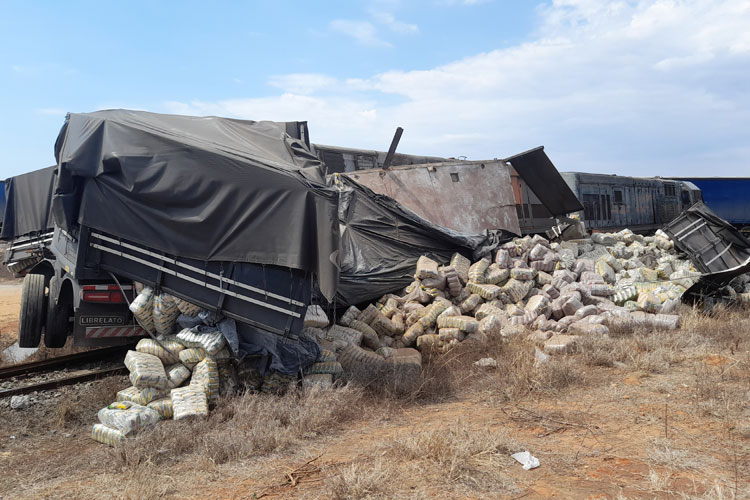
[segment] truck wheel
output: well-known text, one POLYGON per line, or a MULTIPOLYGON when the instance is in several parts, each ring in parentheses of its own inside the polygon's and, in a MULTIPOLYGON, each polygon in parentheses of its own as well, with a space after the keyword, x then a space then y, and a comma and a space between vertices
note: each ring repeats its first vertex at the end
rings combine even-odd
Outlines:
POLYGON ((45 296, 45 276, 38 274, 29 274, 24 277, 22 291, 20 316, 19 321, 19 347, 28 348, 38 347, 41 337, 41 331, 44 324, 46 299, 45 296))
MULTIPOLYGON (((44 339, 45 346, 49 348, 60 348, 64 346, 67 340, 69 324, 69 319, 72 313, 72 305, 67 303, 65 296, 61 296, 56 305, 52 296, 50 295, 47 307, 46 329, 44 339)), ((54 290, 54 283, 50 282, 50 290, 54 290)))

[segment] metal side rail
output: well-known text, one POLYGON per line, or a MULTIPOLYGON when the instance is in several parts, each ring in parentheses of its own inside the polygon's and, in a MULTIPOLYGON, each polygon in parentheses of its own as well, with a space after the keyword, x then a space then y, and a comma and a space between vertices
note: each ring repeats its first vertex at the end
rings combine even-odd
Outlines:
POLYGON ((303 272, 286 268, 245 263, 227 262, 206 262, 164 254, 143 246, 92 230, 88 238, 88 246, 97 252, 91 252, 95 262, 87 263, 122 276, 158 287, 181 298, 244 323, 270 332, 287 336, 300 331, 309 299, 311 285, 303 272))

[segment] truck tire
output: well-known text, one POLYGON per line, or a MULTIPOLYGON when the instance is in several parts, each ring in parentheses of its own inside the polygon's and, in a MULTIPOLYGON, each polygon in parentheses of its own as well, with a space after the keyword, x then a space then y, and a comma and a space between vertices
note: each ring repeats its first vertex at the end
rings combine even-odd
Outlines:
POLYGON ((40 274, 29 274, 25 276, 23 283, 21 302, 21 308, 19 320, 19 347, 26 348, 33 348, 38 346, 40 342, 42 327, 44 326, 46 298, 45 297, 45 276, 40 274))
MULTIPOLYGON (((69 325, 69 318, 72 313, 72 304, 67 303, 67 297, 60 296, 56 305, 51 293, 49 299, 47 306, 46 326, 44 340, 45 346, 49 348, 60 348, 64 346, 67 340, 69 325)), ((50 290, 54 290, 54 281, 50 285, 50 290)), ((53 281, 57 278, 52 278, 53 281)))

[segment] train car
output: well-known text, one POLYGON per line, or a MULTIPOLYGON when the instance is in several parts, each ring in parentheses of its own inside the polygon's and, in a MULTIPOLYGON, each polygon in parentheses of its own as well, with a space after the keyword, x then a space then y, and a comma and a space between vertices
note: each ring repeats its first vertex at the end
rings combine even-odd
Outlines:
POLYGON ((574 172, 562 172, 561 176, 576 195, 584 207, 581 216, 589 230, 618 230, 629 227, 632 231, 647 232, 657 229, 672 220, 684 210, 696 202, 702 200, 700 190, 693 183, 669 179, 619 176, 615 175, 574 172))
POLYGON ((701 190, 704 202, 714 213, 739 229, 746 234, 750 234, 750 177, 691 177, 689 178, 678 178, 682 181, 691 183, 701 190))
POLYGON ((0 180, 0 232, 2 229, 2 220, 4 216, 6 204, 5 184, 5 180, 0 180))

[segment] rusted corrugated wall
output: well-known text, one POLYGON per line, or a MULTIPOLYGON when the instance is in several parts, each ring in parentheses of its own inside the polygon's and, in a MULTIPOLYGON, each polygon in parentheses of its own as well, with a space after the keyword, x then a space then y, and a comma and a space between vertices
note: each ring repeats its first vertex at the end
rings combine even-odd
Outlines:
POLYGON ((475 234, 494 229, 501 229, 520 234, 515 198, 508 166, 502 161, 457 161, 395 167, 386 170, 377 169, 343 173, 376 192, 389 196, 431 222, 464 233, 475 234))

